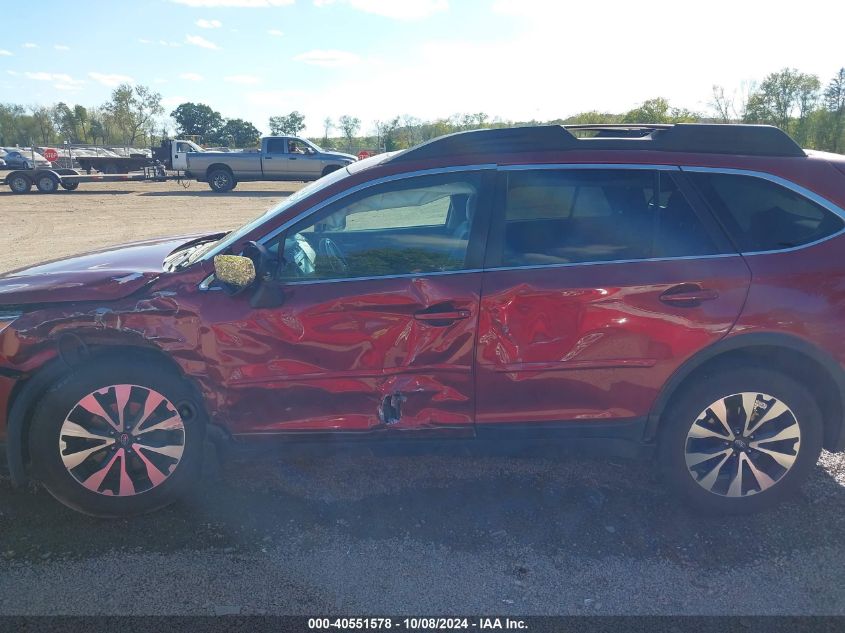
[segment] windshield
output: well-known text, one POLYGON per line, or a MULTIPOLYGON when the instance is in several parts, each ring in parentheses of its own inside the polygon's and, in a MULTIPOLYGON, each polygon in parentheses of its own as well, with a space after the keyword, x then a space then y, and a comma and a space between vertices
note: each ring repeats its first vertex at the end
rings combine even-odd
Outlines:
POLYGON ((350 174, 346 168, 335 171, 313 182, 290 195, 276 206, 269 209, 253 220, 228 234, 219 241, 211 243, 199 253, 194 253, 188 264, 201 258, 209 258, 215 255, 223 253, 233 245, 267 221, 273 217, 283 212, 305 198, 345 178, 350 174))

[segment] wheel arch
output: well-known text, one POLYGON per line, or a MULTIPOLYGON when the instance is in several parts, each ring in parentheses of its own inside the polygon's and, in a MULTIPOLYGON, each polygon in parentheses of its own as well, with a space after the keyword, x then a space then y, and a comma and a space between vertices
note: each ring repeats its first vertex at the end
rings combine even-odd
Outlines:
POLYGON ((661 417, 673 399, 679 395, 690 380, 704 379, 722 366, 733 366, 739 363, 752 363, 782 372, 808 388, 820 407, 824 422, 824 448, 834 451, 845 450, 845 425, 842 420, 845 413, 845 373, 836 360, 826 352, 802 339, 788 334, 764 332, 753 332, 724 339, 694 355, 678 368, 666 383, 654 403, 648 416, 644 438, 648 442, 654 441, 659 431, 661 417))
POLYGON ((31 419, 40 398, 75 366, 97 359, 116 356, 125 361, 132 359, 141 360, 162 364, 177 373, 192 389, 198 406, 202 407, 207 419, 206 431, 209 439, 218 444, 230 438, 223 428, 213 424, 207 401, 199 384, 166 352, 140 336, 129 333, 106 330, 65 331, 51 341, 56 353, 52 358, 25 379, 18 381, 11 392, 7 407, 6 454, 9 471, 13 485, 20 488, 26 486, 29 480, 28 469, 29 430, 31 419))
POLYGON ((227 171, 232 175, 234 180, 234 172, 230 165, 223 163, 212 163, 205 171, 205 176, 206 180, 208 180, 212 172, 219 169, 223 169, 227 171))

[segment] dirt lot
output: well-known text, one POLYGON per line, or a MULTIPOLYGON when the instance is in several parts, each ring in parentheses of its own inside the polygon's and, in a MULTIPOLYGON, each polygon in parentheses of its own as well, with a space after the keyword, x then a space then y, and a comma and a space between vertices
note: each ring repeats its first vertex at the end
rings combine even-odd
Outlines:
MULTIPOLYGON (((620 461, 449 455, 386 455, 340 453, 317 458, 239 460, 227 463, 219 475, 209 474, 193 500, 133 521, 102 522, 65 510, 42 491, 13 492, 7 480, 0 477, 0 614, 400 614, 845 614, 845 459, 825 453, 801 496, 772 512, 752 517, 703 518, 680 507, 659 486, 649 465, 620 461)), ((0 213, 6 229, 0 237, 0 270, 108 244, 159 235, 230 227, 258 214, 294 188, 270 184, 245 185, 221 197, 196 184, 186 191, 170 183, 151 186, 84 185, 73 194, 15 196, 0 192, 0 213)))
POLYGON ((38 194, 14 195, 4 186, 0 186, 0 212, 5 228, 0 238, 0 272, 102 246, 154 237, 222 230, 233 228, 255 217, 301 187, 301 183, 245 183, 226 195, 215 194, 205 184, 193 182, 187 190, 174 182, 161 183, 83 183, 76 192, 61 191, 51 195, 38 194))

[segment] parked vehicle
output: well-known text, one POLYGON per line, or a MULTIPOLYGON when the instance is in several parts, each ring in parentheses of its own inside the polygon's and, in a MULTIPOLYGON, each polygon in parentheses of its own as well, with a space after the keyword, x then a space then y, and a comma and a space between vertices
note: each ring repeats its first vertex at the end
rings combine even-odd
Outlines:
POLYGON ((7 169, 23 169, 46 168, 50 168, 50 162, 45 159, 42 155, 36 152, 13 149, 7 149, 3 158, 7 169))
POLYGON ((655 459, 669 488, 696 508, 714 512, 751 512, 771 506, 795 490, 815 465, 822 449, 845 449, 845 341, 841 335, 845 277, 845 157, 802 150, 786 134, 768 126, 682 125, 524 127, 466 132, 348 165, 293 194, 271 211, 232 233, 150 240, 14 271, 0 277, 0 431, 16 486, 34 477, 64 504, 92 515, 121 516, 154 510, 184 494, 198 477, 206 438, 222 447, 304 442, 331 446, 345 440, 524 443, 655 459))
POLYGON ((357 160, 353 155, 324 150, 306 139, 292 136, 263 137, 260 151, 222 154, 200 153, 187 155, 186 175, 208 184, 215 192, 224 192, 232 190, 238 182, 247 181, 285 180, 304 181, 315 180, 357 160))

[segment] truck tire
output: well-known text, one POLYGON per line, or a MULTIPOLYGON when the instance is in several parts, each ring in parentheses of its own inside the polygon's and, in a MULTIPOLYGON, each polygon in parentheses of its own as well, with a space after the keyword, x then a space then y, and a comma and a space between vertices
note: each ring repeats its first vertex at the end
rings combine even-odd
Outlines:
POLYGON ((225 193, 235 188, 236 182, 232 173, 228 168, 216 168, 208 173, 208 183, 211 189, 218 193, 225 193))
POLYGON ((7 179, 7 183, 13 193, 20 194, 28 193, 31 189, 33 183, 30 178, 23 174, 15 174, 7 179))
POLYGON ((36 183, 36 186, 39 192, 44 193, 55 193, 59 187, 59 180, 54 175, 47 173, 38 176, 36 183))
POLYGON ((75 182, 63 181, 61 183, 61 187, 66 190, 69 191, 73 191, 77 189, 79 185, 79 182, 75 182))
POLYGON ((106 174, 118 174, 118 166, 114 163, 109 162, 102 165, 101 169, 101 173, 106 174))
POLYGON ((325 167, 322 172, 322 176, 325 176, 341 168, 341 166, 337 165, 330 165, 326 167, 325 167))

